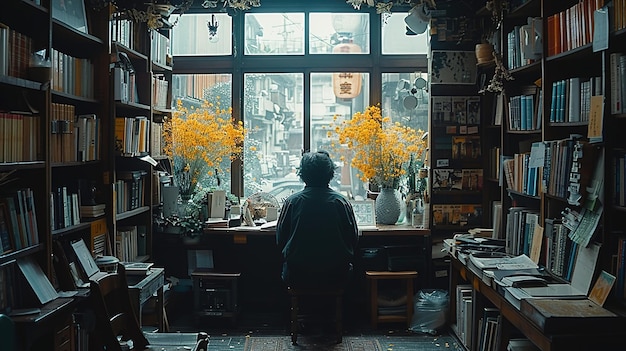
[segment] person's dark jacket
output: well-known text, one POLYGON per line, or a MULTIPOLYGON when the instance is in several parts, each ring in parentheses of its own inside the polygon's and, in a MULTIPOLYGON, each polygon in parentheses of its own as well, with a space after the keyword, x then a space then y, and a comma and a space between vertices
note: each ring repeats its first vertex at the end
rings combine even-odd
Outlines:
POLYGON ((277 223, 276 234, 277 243, 282 252, 283 264, 282 278, 286 283, 297 286, 306 285, 335 285, 344 283, 350 273, 358 240, 358 230, 352 207, 349 201, 340 194, 326 186, 322 187, 306 186, 303 190, 288 197, 284 203, 277 223))

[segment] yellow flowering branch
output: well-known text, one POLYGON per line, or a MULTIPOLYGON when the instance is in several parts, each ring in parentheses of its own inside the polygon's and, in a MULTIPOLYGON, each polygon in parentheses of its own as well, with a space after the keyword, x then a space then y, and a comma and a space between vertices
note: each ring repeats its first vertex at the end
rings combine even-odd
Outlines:
POLYGON ((419 159, 427 147, 422 138, 424 131, 416 130, 398 123, 393 123, 389 117, 382 117, 381 110, 378 105, 368 107, 365 111, 355 113, 350 120, 340 121, 336 115, 327 136, 333 140, 332 147, 337 150, 347 148, 350 152, 346 155, 345 151, 340 158, 344 161, 350 161, 351 166, 359 171, 359 178, 365 182, 372 182, 382 187, 391 187, 396 188, 399 184, 399 179, 407 173, 407 168, 412 156, 419 159))
POLYGON ((232 108, 220 109, 218 104, 204 102, 201 107, 189 109, 185 107, 178 100, 177 109, 172 118, 165 121, 163 130, 165 142, 165 152, 174 161, 174 176, 181 190, 181 194, 192 194, 197 183, 205 177, 230 172, 230 162, 241 156, 243 149, 243 141, 246 132, 241 121, 235 121, 232 117, 232 108), (224 161, 230 161, 227 168, 224 161))

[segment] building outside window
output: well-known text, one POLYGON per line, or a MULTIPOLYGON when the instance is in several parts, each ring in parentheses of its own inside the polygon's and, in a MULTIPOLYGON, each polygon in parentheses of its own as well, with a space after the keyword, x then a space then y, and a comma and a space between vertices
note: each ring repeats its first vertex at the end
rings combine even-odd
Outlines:
MULTIPOLYGON (((349 119, 354 113, 364 111, 368 105, 380 104, 384 115, 416 129, 428 130, 428 92, 425 86, 416 83, 418 78, 427 79, 428 38, 426 34, 412 35, 403 22, 406 12, 379 15, 374 12, 354 11, 348 5, 342 13, 333 8, 301 12, 264 12, 262 7, 231 17, 225 14, 187 13, 181 16, 171 35, 171 48, 174 59, 173 100, 191 106, 207 99, 211 102, 219 101, 221 108, 233 107, 233 117, 243 122, 247 132, 242 163, 234 162, 230 180, 221 183, 221 187, 243 198, 260 191, 269 192, 280 201, 305 186, 295 174, 303 151, 331 150, 327 130, 334 118, 349 119)), ((366 185, 358 179, 356 171, 349 166, 349 159, 343 164, 338 155, 333 155, 338 167, 337 175, 330 186, 350 197, 358 199, 365 197, 366 185)))

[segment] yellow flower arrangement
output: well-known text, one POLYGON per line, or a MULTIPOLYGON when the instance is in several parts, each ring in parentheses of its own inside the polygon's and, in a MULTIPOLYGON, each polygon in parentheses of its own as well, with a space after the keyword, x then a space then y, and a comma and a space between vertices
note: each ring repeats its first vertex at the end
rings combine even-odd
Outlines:
MULTIPOLYGON (((374 183, 380 187, 397 188, 401 177, 406 174, 411 157, 420 159, 426 148, 426 142, 421 138, 424 134, 423 130, 418 130, 392 122, 390 118, 382 116, 380 106, 368 106, 365 111, 355 113, 350 120, 340 121, 336 115, 327 136, 336 141, 331 144, 332 149, 348 148, 351 158, 350 164, 360 172, 358 176, 362 181, 374 183)), ((340 158, 346 162, 345 151, 340 158)))
POLYGON ((218 102, 216 105, 205 101, 201 107, 189 109, 185 107, 178 101, 176 110, 172 118, 165 121, 163 130, 165 142, 164 152, 173 160, 175 181, 180 188, 180 194, 192 195, 198 182, 206 176, 216 176, 230 171, 230 167, 225 167, 225 160, 232 161, 243 153, 243 141, 246 132, 241 121, 234 121, 231 108, 221 109, 218 102))

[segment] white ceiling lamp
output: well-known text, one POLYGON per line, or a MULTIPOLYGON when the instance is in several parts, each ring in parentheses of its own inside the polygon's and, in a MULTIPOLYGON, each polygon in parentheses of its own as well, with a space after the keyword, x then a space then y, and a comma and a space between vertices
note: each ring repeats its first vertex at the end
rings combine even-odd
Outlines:
POLYGON ((430 9, 425 3, 421 3, 410 9, 408 14, 404 20, 406 25, 410 30, 416 34, 421 34, 425 32, 430 21, 430 9))

